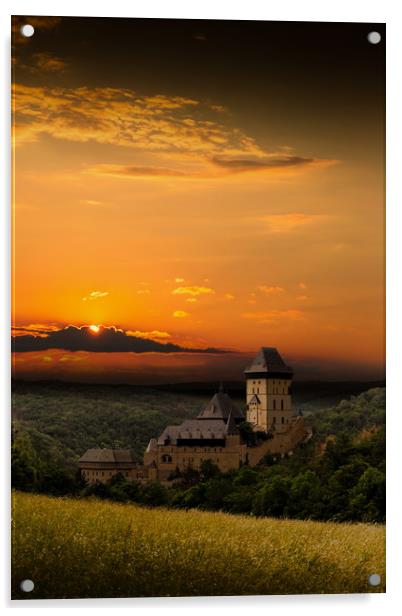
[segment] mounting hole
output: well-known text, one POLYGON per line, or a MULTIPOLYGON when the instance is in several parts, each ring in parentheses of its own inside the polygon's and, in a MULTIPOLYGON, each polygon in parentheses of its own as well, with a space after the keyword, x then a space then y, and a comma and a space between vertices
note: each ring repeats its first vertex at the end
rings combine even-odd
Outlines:
POLYGON ((30 24, 25 24, 21 27, 20 31, 22 35, 23 36, 28 38, 33 36, 34 32, 35 32, 34 27, 30 24))
POLYGON ((369 585, 374 586, 378 586, 381 582, 381 577, 380 575, 375 573, 376 574, 371 574, 368 579, 368 581, 369 585))
POLYGON ((32 592, 32 591, 34 588, 34 583, 33 581, 29 579, 26 579, 21 582, 20 587, 23 592, 32 592))
POLYGON ((381 40, 381 35, 380 33, 376 31, 372 31, 366 36, 370 44, 377 45, 381 40))

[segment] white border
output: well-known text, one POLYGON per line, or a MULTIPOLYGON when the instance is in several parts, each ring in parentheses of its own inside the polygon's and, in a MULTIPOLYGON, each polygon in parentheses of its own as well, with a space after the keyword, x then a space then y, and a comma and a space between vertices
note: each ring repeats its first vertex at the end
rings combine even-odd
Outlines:
POLYGON ((3 442, 2 455, 4 462, 2 516, 3 546, 9 542, 9 476, 8 471, 9 449, 9 327, 10 323, 9 308, 10 218, 9 213, 10 191, 9 181, 10 165, 9 142, 9 40, 10 14, 191 18, 218 19, 258 19, 286 21, 346 21, 387 23, 387 284, 387 440, 388 458, 387 481, 388 486, 387 507, 387 593, 383 595, 300 596, 180 599, 89 600, 9 602, 9 551, 2 549, 1 586, 1 603, 7 609, 40 611, 44 608, 94 612, 100 608, 111 610, 118 608, 135 609, 136 613, 144 611, 151 612, 163 610, 166 615, 191 610, 194 614, 228 609, 237 614, 250 607, 256 614, 266 614, 269 609, 284 616, 297 610, 299 615, 338 614, 341 609, 345 615, 364 610, 365 614, 378 616, 378 610, 392 610, 402 599, 400 576, 402 565, 400 474, 398 460, 402 430, 402 413, 401 396, 398 390, 398 359, 401 355, 402 282, 398 266, 401 261, 401 219, 402 195, 400 178, 402 169, 400 152, 402 141, 401 119, 402 93, 400 74, 400 60, 402 53, 401 19, 402 5, 398 0, 366 1, 338 0, 333 3, 320 0, 283 0, 273 3, 261 0, 206 0, 196 5, 184 0, 149 0, 145 3, 116 0, 112 2, 52 1, 4 0, 0 8, 1 48, 2 53, 0 81, 4 110, 0 118, 2 187, 3 205, 0 224, 0 292, 3 299, 1 303, 1 351, 0 390, 2 397, 3 442))

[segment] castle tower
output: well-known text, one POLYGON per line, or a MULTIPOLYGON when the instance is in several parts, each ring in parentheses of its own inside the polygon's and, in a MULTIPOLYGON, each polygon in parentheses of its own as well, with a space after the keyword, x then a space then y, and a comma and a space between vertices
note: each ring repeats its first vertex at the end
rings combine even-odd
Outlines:
POLYGON ((276 348, 263 347, 256 356, 251 365, 245 371, 247 387, 246 391, 247 413, 247 421, 253 425, 254 429, 266 431, 271 430, 278 432, 285 430, 293 415, 291 393, 291 385, 293 374, 292 369, 284 363, 276 348))

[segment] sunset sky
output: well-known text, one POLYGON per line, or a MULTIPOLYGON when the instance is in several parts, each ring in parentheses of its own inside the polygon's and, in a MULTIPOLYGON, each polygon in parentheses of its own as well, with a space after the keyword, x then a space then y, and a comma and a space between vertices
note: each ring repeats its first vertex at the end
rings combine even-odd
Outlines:
POLYGON ((370 45, 365 37, 373 29, 385 34, 384 25, 122 19, 14 17, 13 22, 14 151, 14 372, 17 377, 116 382, 153 382, 240 379, 250 356, 261 346, 276 346, 301 379, 377 379, 384 375, 384 44, 370 45), (25 40, 18 32, 23 22, 35 25, 35 36, 25 40))

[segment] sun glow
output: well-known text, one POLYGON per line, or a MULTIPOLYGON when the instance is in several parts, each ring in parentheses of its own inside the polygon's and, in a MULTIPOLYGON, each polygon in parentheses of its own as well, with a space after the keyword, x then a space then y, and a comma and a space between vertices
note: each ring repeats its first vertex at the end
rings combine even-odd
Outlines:
POLYGON ((99 333, 100 329, 100 327, 96 325, 91 325, 90 324, 89 329, 91 332, 96 334, 99 333))

